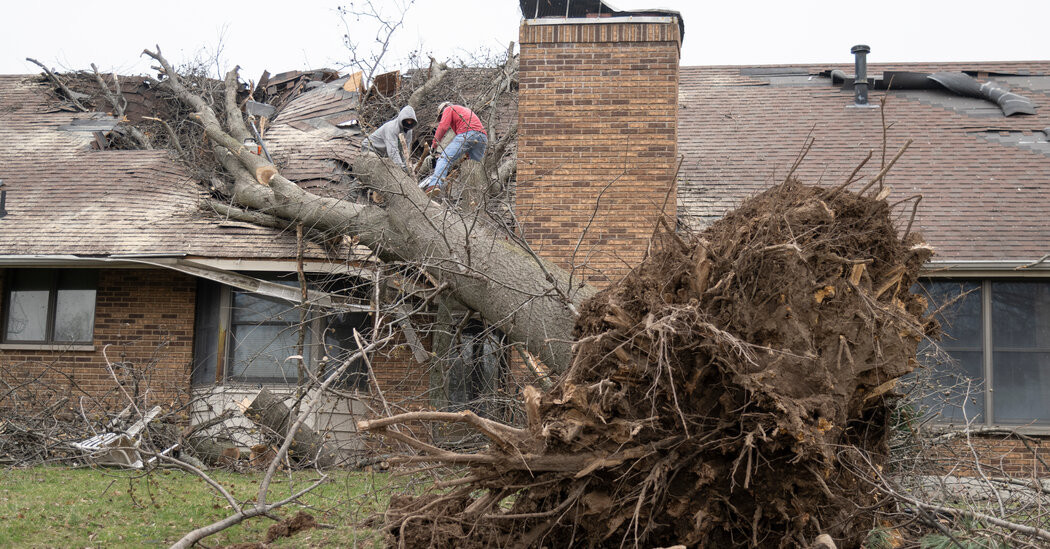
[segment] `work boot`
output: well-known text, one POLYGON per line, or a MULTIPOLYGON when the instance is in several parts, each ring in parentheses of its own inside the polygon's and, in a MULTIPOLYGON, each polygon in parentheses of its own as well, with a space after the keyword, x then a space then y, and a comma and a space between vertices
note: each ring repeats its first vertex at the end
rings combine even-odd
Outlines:
POLYGON ((433 200, 441 200, 444 194, 440 187, 435 185, 424 188, 423 190, 426 195, 433 200))

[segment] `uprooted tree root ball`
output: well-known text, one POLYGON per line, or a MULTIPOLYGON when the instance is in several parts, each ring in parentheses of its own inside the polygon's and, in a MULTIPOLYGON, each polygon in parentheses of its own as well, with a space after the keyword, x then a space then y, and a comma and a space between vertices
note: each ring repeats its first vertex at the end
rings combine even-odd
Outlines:
POLYGON ((422 496, 395 499, 385 517, 393 545, 478 547, 531 546, 803 546, 825 532, 845 547, 859 546, 881 503, 862 464, 884 462, 893 382, 916 367, 916 346, 925 331, 936 331, 935 323, 924 324, 925 300, 909 291, 930 251, 916 234, 900 239, 887 202, 847 191, 831 191, 790 181, 753 198, 688 242, 670 232, 658 236, 651 256, 626 279, 586 302, 577 322, 574 362, 550 394, 526 391, 527 429, 514 429, 462 413, 457 421, 473 423, 494 442, 481 455, 460 454, 419 444, 385 428, 391 421, 364 422, 363 427, 412 444, 424 452, 405 461, 468 464, 467 477, 441 484, 446 489, 422 496))

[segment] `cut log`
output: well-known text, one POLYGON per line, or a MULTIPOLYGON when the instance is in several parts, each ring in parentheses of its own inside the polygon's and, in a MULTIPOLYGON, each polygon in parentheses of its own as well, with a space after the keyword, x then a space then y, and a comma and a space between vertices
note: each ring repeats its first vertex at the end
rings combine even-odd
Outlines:
MULTIPOLYGON (((286 437, 289 426, 295 421, 288 406, 283 403, 284 399, 263 388, 245 411, 245 416, 261 427, 265 428, 266 432, 280 438, 286 437)), ((336 465, 338 455, 337 451, 325 444, 323 437, 307 426, 303 424, 293 436, 293 444, 288 453, 293 462, 314 464, 322 469, 336 465)))
POLYGON ((198 435, 188 437, 183 448, 184 451, 188 452, 204 463, 211 466, 222 465, 227 464, 223 457, 229 455, 230 451, 239 452, 235 444, 226 440, 217 439, 207 436, 198 435))

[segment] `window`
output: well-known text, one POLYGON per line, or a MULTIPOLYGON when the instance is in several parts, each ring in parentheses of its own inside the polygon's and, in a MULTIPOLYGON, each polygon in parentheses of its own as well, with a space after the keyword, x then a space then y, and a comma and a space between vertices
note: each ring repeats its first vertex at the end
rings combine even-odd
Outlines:
POLYGON ((925 280, 923 286, 929 298, 931 311, 943 307, 938 316, 943 332, 938 351, 934 346, 927 346, 919 352, 924 363, 928 365, 932 390, 923 402, 937 409, 942 420, 960 424, 965 418, 984 425, 1050 424, 1050 352, 1050 282, 1039 280, 937 280, 925 280))
MULTIPOLYGON (((233 289, 230 322, 230 350, 228 379, 234 381, 253 382, 298 383, 298 360, 287 358, 299 354, 297 343, 299 337, 300 315, 296 304, 277 299, 233 289)), ((305 364, 311 364, 312 336, 309 324, 307 322, 302 354, 305 364)))
POLYGON ((448 410, 470 410, 480 415, 492 417, 497 414, 500 403, 494 402, 493 397, 497 395, 497 390, 503 386, 507 368, 504 339, 502 333, 497 330, 487 329, 482 323, 471 321, 459 334, 450 350, 451 363, 447 373, 447 384, 448 410))
POLYGON ((26 343, 91 344, 93 338, 94 316, 97 281, 97 271, 89 269, 16 269, 9 272, 5 284, 5 308, 3 334, 4 343, 26 343))
MULTIPOLYGON (((195 356, 192 380, 195 385, 230 382, 286 384, 297 384, 299 377, 299 360, 289 358, 299 354, 300 312, 299 304, 232 288, 203 279, 198 284, 195 356)), ((358 348, 353 336, 353 328, 364 334, 369 324, 369 314, 364 312, 347 312, 339 313, 310 309, 306 318, 302 354, 305 365, 318 375, 334 372, 358 348)), ((364 360, 358 359, 347 368, 337 385, 343 388, 367 388, 367 378, 364 360)), ((294 279, 273 278, 276 282, 293 286, 299 285, 294 279)))

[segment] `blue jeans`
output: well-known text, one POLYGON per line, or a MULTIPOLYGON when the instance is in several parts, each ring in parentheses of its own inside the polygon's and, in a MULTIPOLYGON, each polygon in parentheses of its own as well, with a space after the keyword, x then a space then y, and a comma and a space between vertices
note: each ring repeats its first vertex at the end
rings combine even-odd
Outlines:
POLYGON ((480 162, 483 158, 484 153, 487 146, 487 137, 485 133, 478 131, 469 131, 457 135, 439 156, 433 174, 421 183, 420 187, 425 189, 436 185, 444 191, 446 184, 444 179, 452 165, 464 155, 469 154, 470 159, 480 162))

